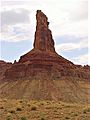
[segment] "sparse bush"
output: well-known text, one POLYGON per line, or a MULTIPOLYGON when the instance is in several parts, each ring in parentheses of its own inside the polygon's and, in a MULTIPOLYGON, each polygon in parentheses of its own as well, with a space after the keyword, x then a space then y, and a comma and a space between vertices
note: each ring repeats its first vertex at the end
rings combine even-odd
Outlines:
POLYGON ((7 102, 7 99, 4 99, 3 102, 7 102))
POLYGON ((27 103, 28 107, 32 106, 28 103, 28 105, 27 103))
POLYGON ((66 119, 71 119, 68 117, 68 116, 64 118, 66 119))
POLYGON ((41 105, 44 105, 44 103, 41 103, 41 105))
POLYGON ((32 106, 31 109, 32 110, 37 110, 37 107, 36 106, 32 106))
POLYGON ((21 103, 23 103, 23 100, 18 101, 21 103))
POLYGON ((47 103, 48 106, 50 103, 50 101, 45 102, 47 103))
POLYGON ((64 106, 68 108, 72 106, 69 105, 64 106))
POLYGON ((43 118, 42 116, 41 120, 45 120, 44 116, 43 118))
POLYGON ((45 120, 45 116, 44 113, 40 113, 40 120, 45 120))
POLYGON ((15 113, 15 110, 10 110, 9 112, 11 113, 15 113))
POLYGON ((8 112, 7 115, 6 120, 12 120, 12 117, 10 112, 8 112))
POLYGON ((7 120, 11 120, 13 119, 9 116, 5 119, 7 120))
POLYGON ((76 113, 74 113, 70 116, 75 117, 73 116, 78 116, 78 114, 76 113))
POLYGON ((11 118, 6 118, 6 120, 11 120, 11 118))
POLYGON ((4 109, 3 105, 2 107, 1 105, 0 109, 4 109))
POLYGON ((25 117, 21 117, 21 120, 27 120, 27 118, 25 117))
POLYGON ((86 111, 89 112, 90 112, 90 108, 87 108, 86 111))
POLYGON ((85 113, 90 112, 90 108, 87 108, 83 110, 83 113, 87 114, 85 113))
POLYGON ((19 107, 15 110, 20 111, 21 111, 23 110, 19 107))
POLYGON ((84 109, 83 113, 86 114, 87 113, 84 109))
POLYGON ((52 107, 51 106, 47 106, 44 108, 48 109, 52 109, 52 107))
POLYGON ((56 108, 54 111, 55 112, 57 112, 56 108))

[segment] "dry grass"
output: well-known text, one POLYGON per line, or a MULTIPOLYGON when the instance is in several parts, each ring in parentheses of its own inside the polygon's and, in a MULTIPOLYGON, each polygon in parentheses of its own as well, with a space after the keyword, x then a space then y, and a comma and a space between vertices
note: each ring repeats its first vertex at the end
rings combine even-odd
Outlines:
POLYGON ((10 100, 4 99, 2 100, 1 98, 0 103, 0 118, 3 118, 1 119, 0 120, 89 120, 90 116, 90 104, 86 105, 78 104, 72 104, 66 103, 59 101, 58 102, 52 101, 37 101, 21 100, 10 100))

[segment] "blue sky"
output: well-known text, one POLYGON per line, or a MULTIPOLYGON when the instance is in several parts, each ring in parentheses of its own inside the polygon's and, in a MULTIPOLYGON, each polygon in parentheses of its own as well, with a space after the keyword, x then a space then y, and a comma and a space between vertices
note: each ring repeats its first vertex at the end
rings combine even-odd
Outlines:
POLYGON ((17 43, 18 42, 11 42, 1 41, 1 58, 6 61, 10 61, 19 60, 20 56, 24 54, 29 51, 30 51, 31 47, 32 49, 32 44, 30 40, 26 40, 28 41, 22 41, 24 42, 21 41, 17 43))
POLYGON ((30 0, 20 1, 14 0, 15 1, 6 0, 8 1, 3 0, 0 13, 1 13, 1 30, 0 35, 1 33, 1 38, 0 42, 1 46, 0 59, 7 61, 12 62, 16 59, 18 61, 21 55, 25 54, 27 52, 33 48, 34 36, 35 29, 36 23, 36 17, 35 19, 36 11, 37 9, 41 9, 47 16, 50 23, 50 28, 52 32, 54 41, 55 41, 55 46, 56 50, 59 54, 77 64, 85 65, 88 64, 88 1, 86 0, 57 0, 57 3, 56 0, 42 0, 44 1, 38 0, 30 0))

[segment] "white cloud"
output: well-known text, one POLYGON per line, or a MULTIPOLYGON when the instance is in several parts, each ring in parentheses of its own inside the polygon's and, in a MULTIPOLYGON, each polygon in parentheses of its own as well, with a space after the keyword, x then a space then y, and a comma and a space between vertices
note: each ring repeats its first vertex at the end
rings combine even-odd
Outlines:
POLYGON ((89 59, 88 54, 86 54, 73 58, 72 57, 72 61, 76 64, 78 64, 87 65, 89 61, 89 59))
POLYGON ((52 29, 54 36, 54 37, 59 36, 66 35, 70 36, 83 37, 88 36, 88 21, 87 20, 84 20, 80 21, 76 21, 70 22, 70 21, 58 24, 53 26, 52 24, 52 29))
POLYGON ((33 40, 34 27, 33 26, 30 22, 30 15, 29 17, 30 11, 28 12, 29 11, 24 9, 20 8, 22 9, 16 8, 18 9, 13 8, 15 9, 12 8, 12 10, 8 10, 6 9, 1 12, 1 31, 0 36, 1 34, 1 39, 2 41, 15 42, 26 40, 33 40))
POLYGON ((73 6, 73 10, 70 11, 71 17, 70 16, 71 20, 77 21, 78 20, 83 20, 88 18, 88 1, 80 1, 79 0, 78 5, 77 2, 76 3, 77 5, 73 6))
POLYGON ((56 46, 56 50, 59 51, 59 50, 62 51, 70 51, 78 48, 80 46, 75 44, 77 43, 64 43, 56 46))
POLYGON ((72 43, 74 42, 70 43, 65 43, 57 45, 56 46, 56 50, 57 52, 61 51, 65 52, 63 51, 68 51, 66 52, 71 51, 76 49, 80 50, 80 49, 88 47, 88 40, 86 38, 85 40, 81 40, 81 41, 77 43, 72 43))
POLYGON ((33 36, 32 31, 33 33, 33 26, 30 26, 30 24, 15 24, 17 25, 12 25, 8 26, 10 25, 5 25, 5 27, 2 31, 1 37, 2 39, 2 41, 15 42, 26 40, 31 40, 32 42, 33 36), (31 27, 32 29, 30 29, 31 27))
POLYGON ((10 25, 20 23, 29 23, 30 22, 29 17, 29 11, 28 11, 24 9, 17 9, 15 10, 16 9, 10 10, 5 11, 7 10, 1 12, 1 23, 4 28, 4 25, 10 25))

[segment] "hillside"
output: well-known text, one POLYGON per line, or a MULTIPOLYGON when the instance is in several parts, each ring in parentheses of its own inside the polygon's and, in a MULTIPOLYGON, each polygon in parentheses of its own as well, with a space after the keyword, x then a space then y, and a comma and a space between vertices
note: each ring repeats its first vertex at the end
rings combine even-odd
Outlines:
POLYGON ((90 102, 90 98, 89 94, 90 86, 89 82, 83 81, 79 81, 75 79, 71 78, 64 78, 61 80, 23 80, 25 79, 21 80, 11 81, 6 81, 0 82, 0 98, 4 98, 17 99, 21 99, 38 100, 53 100, 58 101, 58 100, 66 102, 79 102, 83 103, 82 102, 86 103, 90 102))

